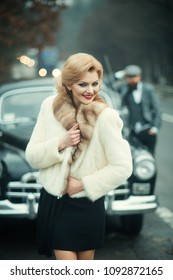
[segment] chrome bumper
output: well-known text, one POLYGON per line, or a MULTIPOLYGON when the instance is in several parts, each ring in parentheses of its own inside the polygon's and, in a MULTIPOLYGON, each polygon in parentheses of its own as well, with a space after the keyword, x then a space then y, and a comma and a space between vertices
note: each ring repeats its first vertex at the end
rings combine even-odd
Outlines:
POLYGON ((155 195, 141 196, 134 196, 132 195, 127 198, 128 199, 122 200, 115 200, 115 197, 111 193, 107 195, 105 199, 105 204, 106 214, 109 215, 124 215, 139 214, 143 214, 155 211, 157 209, 158 205, 158 200, 156 196, 155 195))
MULTIPOLYGON (((40 195, 40 190, 42 186, 38 183, 13 182, 10 182, 8 185, 7 199, 3 200, 0 200, 0 216, 9 217, 25 217, 30 219, 34 219, 37 215, 38 205, 38 199, 40 195), (23 199, 22 203, 14 203, 10 202, 10 198, 21 198, 23 199), (30 188, 36 189, 34 193, 30 192, 30 188)), ((158 206, 158 201, 156 196, 154 195, 137 196, 129 195, 129 189, 122 190, 114 190, 108 193, 105 198, 105 207, 107 215, 117 215, 144 214, 150 212, 152 212, 156 210, 158 206), (115 200, 115 196, 124 195, 124 199, 120 200, 115 200)))
POLYGON ((38 183, 30 183, 18 181, 14 182, 9 182, 8 186, 8 190, 6 194, 7 199, 3 200, 0 200, 0 216, 5 217, 18 217, 20 218, 25 217, 30 219, 34 219, 37 215, 38 205, 38 201, 40 194, 40 189, 43 187, 38 183), (16 198, 17 199, 21 199, 21 203, 14 203, 9 200, 14 199, 16 198), (30 191, 31 187, 34 191, 35 192, 30 191))
POLYGON ((26 202, 27 203, 22 203, 18 204, 14 203, 11 203, 8 199, 0 201, 0 216, 9 217, 18 217, 22 218, 23 217, 31 219, 33 219, 35 218, 37 214, 38 204, 36 201, 36 198, 34 194, 30 193, 27 195, 26 202))

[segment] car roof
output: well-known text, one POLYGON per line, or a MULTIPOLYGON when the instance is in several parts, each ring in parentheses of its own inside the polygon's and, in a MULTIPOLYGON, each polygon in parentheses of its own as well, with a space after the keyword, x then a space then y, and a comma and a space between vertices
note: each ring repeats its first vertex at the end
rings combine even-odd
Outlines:
POLYGON ((50 87, 54 87, 55 85, 55 79, 53 78, 41 78, 39 79, 25 80, 7 83, 4 84, 0 86, 0 97, 4 92, 8 91, 22 88, 35 87, 46 86, 50 87))

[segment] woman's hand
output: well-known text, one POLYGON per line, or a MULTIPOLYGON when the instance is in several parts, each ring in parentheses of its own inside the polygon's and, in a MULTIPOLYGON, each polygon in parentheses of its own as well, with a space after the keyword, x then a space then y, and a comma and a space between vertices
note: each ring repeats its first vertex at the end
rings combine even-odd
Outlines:
POLYGON ((69 130, 67 132, 63 138, 59 141, 59 145, 58 147, 59 151, 60 151, 67 147, 72 147, 78 145, 79 141, 80 143, 81 137, 78 123, 74 124, 72 128, 69 130))
POLYGON ((66 190, 67 194, 72 195, 82 191, 83 189, 83 184, 81 180, 78 180, 73 177, 69 176, 68 179, 67 189, 66 190))

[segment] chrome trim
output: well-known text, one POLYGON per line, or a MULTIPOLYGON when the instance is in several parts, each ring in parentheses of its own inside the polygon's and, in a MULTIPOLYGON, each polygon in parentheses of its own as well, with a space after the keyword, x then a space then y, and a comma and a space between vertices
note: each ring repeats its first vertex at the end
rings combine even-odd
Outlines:
POLYGON ((38 172, 30 172, 32 173, 27 173, 22 176, 21 181, 13 181, 8 183, 6 197, 8 198, 0 201, 0 216, 9 217, 25 217, 31 219, 33 219, 37 217, 38 202, 37 202, 40 196, 40 191, 42 187, 42 185, 36 181, 38 181, 38 172), (21 203, 14 203, 10 201, 13 198, 17 198, 21 199, 21 203), (26 182, 31 180, 33 180, 37 182, 38 183, 28 183, 26 182))
POLYGON ((130 190, 128 189, 117 189, 115 190, 114 190, 108 193, 108 197, 109 196, 115 195, 114 196, 126 195, 130 194, 130 190))
POLYGON ((33 194, 37 200, 38 198, 39 200, 40 191, 42 187, 41 184, 37 183, 24 183, 16 181, 12 182, 9 182, 8 185, 8 190, 6 194, 7 198, 23 198, 27 199, 28 197, 28 195, 33 194), (33 189, 33 191, 32 193, 30 189, 33 189), (27 190, 30 190, 28 193, 27 190), (13 191, 14 190, 16 191, 13 191), (18 190, 20 191, 17 191, 18 190))
POLYGON ((35 193, 21 192, 7 192, 7 197, 10 198, 27 198, 28 196, 28 194, 32 194, 36 197, 35 198, 39 199, 40 193, 35 193))
POLYGON ((26 189, 29 188, 27 189, 32 188, 38 190, 42 189, 41 188, 41 184, 39 183, 23 183, 19 181, 15 181, 13 182, 9 182, 8 185, 8 189, 19 189, 24 188, 26 189))
POLYGON ((29 173, 25 173, 21 178, 21 182, 26 183, 27 182, 31 182, 29 181, 35 180, 37 183, 39 179, 39 172, 27 172, 29 173))
MULTIPOLYGON (((7 198, 18 198, 25 199, 25 202, 19 203, 11 203, 8 199, 0 201, 0 216, 25 217, 32 219, 36 217, 37 213, 38 204, 37 202, 39 198, 40 194, 40 190, 42 187, 40 183, 27 183, 28 180, 38 178, 38 172, 32 173, 33 172, 25 174, 22 178, 22 181, 9 182, 7 194, 7 198), (31 191, 33 188, 33 192, 31 191)), ((158 206, 157 196, 153 195, 137 196, 130 195, 130 190, 126 186, 126 182, 122 189, 119 188, 109 192, 105 197, 105 207, 107 215, 125 215, 136 214, 147 213, 155 211, 158 206), (125 199, 117 200, 116 201, 116 197, 120 196, 123 195, 125 199)))
POLYGON ((31 219, 37 218, 36 217, 37 215, 38 203, 36 203, 36 199, 34 195, 35 194, 29 193, 27 197, 26 203, 15 204, 10 202, 8 199, 0 201, 0 216, 9 217, 25 217, 31 219))
POLYGON ((145 196, 134 196, 132 195, 127 198, 128 199, 122 200, 114 200, 114 197, 112 200, 112 196, 107 195, 105 201, 105 205, 106 213, 109 215, 122 215, 139 214, 152 212, 156 210, 158 206, 158 200, 156 196, 155 195, 145 196))

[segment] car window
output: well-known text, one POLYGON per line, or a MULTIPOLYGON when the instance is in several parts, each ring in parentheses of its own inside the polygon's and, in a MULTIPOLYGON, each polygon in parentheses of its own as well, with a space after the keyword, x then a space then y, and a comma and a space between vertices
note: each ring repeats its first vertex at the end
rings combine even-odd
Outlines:
POLYGON ((6 93, 1 104, 1 121, 4 122, 8 123, 17 122, 22 122, 34 120, 36 119, 42 102, 46 97, 52 94, 53 94, 53 92, 49 90, 44 90, 40 91, 37 89, 35 90, 22 92, 20 93, 12 92, 6 93))

